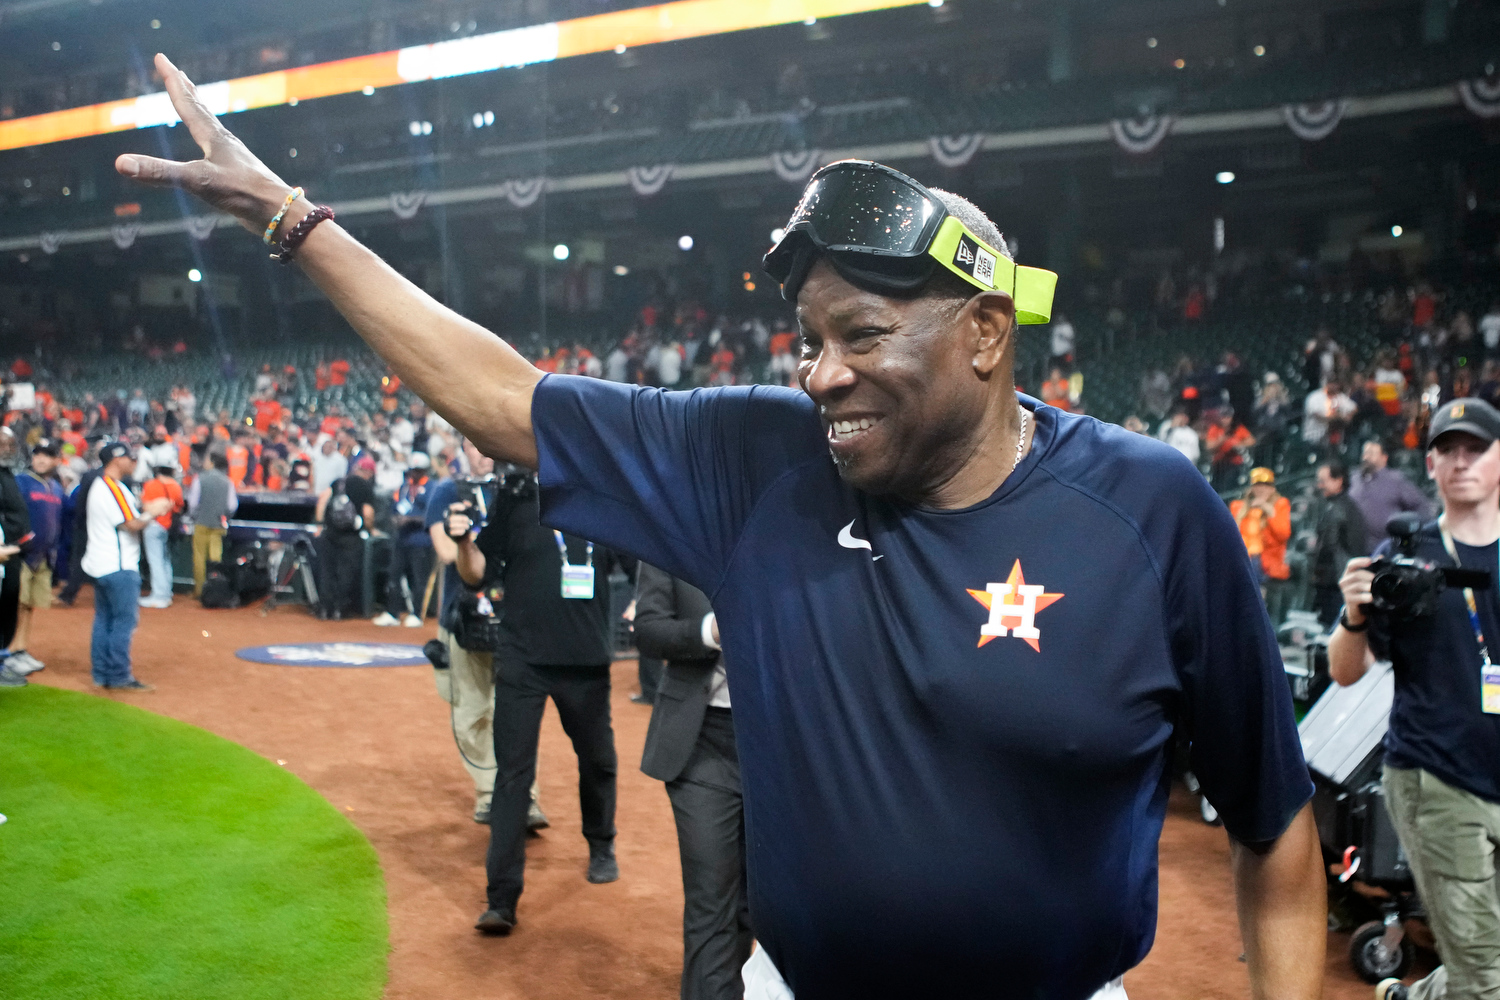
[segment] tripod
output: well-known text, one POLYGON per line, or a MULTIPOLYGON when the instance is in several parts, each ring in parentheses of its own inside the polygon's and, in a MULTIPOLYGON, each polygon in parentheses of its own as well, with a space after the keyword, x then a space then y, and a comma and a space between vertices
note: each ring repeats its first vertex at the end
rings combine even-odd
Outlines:
POLYGON ((315 569, 315 553, 311 541, 304 537, 298 537, 288 546, 282 549, 273 573, 271 595, 262 607, 261 613, 263 617, 280 604, 303 604, 309 607, 315 607, 319 600, 315 569), (301 597, 294 582, 299 579, 301 583, 301 597))

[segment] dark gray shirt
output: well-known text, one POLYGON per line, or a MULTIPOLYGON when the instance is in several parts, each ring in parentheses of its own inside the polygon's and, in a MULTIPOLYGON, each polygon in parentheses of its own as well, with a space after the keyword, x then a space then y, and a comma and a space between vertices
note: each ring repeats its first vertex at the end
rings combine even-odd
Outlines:
POLYGON ((1410 479, 1396 470, 1389 467, 1368 473, 1362 469, 1353 472, 1348 495, 1359 508, 1364 520, 1367 544, 1363 554, 1370 554, 1387 536, 1386 525, 1391 516, 1403 512, 1416 512, 1424 524, 1435 516, 1433 505, 1410 479))

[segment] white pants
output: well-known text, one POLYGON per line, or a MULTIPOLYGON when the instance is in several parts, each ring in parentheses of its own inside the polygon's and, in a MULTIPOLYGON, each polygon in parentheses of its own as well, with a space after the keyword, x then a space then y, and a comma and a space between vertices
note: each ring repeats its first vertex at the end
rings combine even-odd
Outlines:
MULTIPOLYGON (((794 996, 765 950, 758 946, 741 971, 745 985, 745 1000, 794 1000, 794 996)), ((1091 1000, 1127 1000, 1122 980, 1118 979, 1104 985, 1091 1000)))

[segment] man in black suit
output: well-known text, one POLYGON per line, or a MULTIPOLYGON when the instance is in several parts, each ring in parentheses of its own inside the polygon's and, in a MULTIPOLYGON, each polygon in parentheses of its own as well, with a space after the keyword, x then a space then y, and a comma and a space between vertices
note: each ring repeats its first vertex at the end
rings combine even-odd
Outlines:
POLYGON ((740 778, 725 666, 720 653, 717 622, 707 597, 697 588, 643 563, 639 570, 635 632, 639 652, 667 660, 647 734, 641 769, 649 776, 665 782, 676 820, 684 886, 684 966, 681 983, 681 1000, 740 1000, 744 990, 740 969, 750 957, 753 935, 750 927, 745 882, 745 840, 740 778))

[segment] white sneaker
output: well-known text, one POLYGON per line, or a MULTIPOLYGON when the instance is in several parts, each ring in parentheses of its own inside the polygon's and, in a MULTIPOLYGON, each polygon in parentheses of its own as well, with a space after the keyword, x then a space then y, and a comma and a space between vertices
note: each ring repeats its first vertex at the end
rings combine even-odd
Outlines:
POLYGON ((402 620, 401 624, 406 627, 411 628, 420 628, 423 624, 422 620, 414 614, 406 614, 402 620))
POLYGON ((27 651, 18 651, 10 656, 6 661, 10 668, 18 674, 25 676, 45 668, 45 664, 27 651))
POLYGON ((371 620, 373 625, 384 627, 395 626, 399 624, 399 620, 388 612, 383 612, 371 620))

